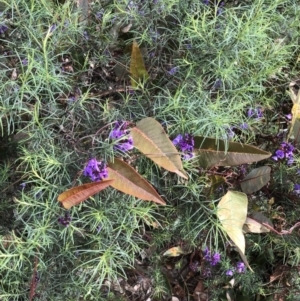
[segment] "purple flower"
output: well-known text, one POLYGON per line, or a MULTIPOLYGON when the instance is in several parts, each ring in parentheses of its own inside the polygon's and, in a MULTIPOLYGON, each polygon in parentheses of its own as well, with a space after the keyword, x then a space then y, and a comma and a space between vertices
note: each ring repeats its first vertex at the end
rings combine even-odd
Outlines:
POLYGON ((247 116, 250 118, 251 117, 258 119, 262 118, 263 116, 263 112, 261 108, 257 108, 253 109, 254 108, 249 108, 247 112, 247 116))
POLYGON ((256 111, 256 115, 258 119, 263 117, 263 112, 261 108, 257 108, 256 111))
POLYGON ((243 262, 239 262, 236 264, 236 268, 235 268, 238 274, 239 273, 244 273, 246 269, 245 264, 243 262))
POLYGON ((206 249, 204 251, 204 258, 209 264, 213 266, 217 265, 220 261, 221 260, 221 256, 220 254, 216 252, 212 255, 209 249, 206 246, 206 249))
POLYGON ((99 234, 102 229, 102 225, 100 225, 102 224, 98 225, 96 229, 97 229, 97 234, 99 234))
POLYGON ((284 116, 289 120, 293 119, 292 118, 292 114, 291 113, 284 116))
POLYGON ((294 146, 290 143, 283 142, 282 144, 281 142, 281 148, 285 153, 286 158, 288 158, 292 156, 293 156, 293 151, 295 150, 294 146))
POLYGON ((170 69, 167 73, 172 76, 176 74, 174 73, 178 73, 177 72, 179 68, 180 67, 174 67, 170 69))
POLYGON ((85 40, 89 40, 89 36, 86 30, 85 32, 84 30, 83 35, 85 40))
POLYGON ((103 17, 104 13, 104 9, 101 9, 100 11, 96 13, 95 17, 99 20, 101 20, 103 17))
POLYGON ((8 28, 6 25, 2 24, 0 26, 0 34, 4 34, 6 30, 7 32, 8 28))
POLYGON ((281 143, 280 149, 276 150, 274 156, 272 156, 272 159, 276 161, 284 159, 287 159, 287 164, 290 165, 294 163, 293 150, 294 152, 295 148, 291 143, 282 142, 284 143, 281 143))
POLYGON ((211 257, 210 250, 206 247, 204 251, 204 258, 206 261, 210 261, 211 257))
POLYGON ((23 66, 27 66, 28 65, 28 61, 25 57, 25 59, 21 60, 21 62, 23 66))
POLYGON ((298 195, 300 194, 300 184, 294 184, 294 193, 298 195))
POLYGON ((226 129, 226 137, 224 138, 233 138, 235 135, 234 131, 231 129, 234 129, 229 127, 227 128, 226 129))
POLYGON ((221 79, 217 79, 213 86, 214 89, 221 89, 223 85, 223 83, 221 79))
POLYGON ((208 267, 206 267, 202 272, 203 277, 211 277, 211 269, 208 267))
POLYGON ((83 175, 89 177, 90 177, 91 181, 100 181, 108 176, 108 173, 106 168, 106 164, 103 162, 99 162, 95 159, 90 159, 83 172, 83 175))
POLYGON ((287 165, 292 165, 294 163, 295 159, 293 157, 289 157, 291 158, 288 158, 287 165))
POLYGON ((67 212, 66 211, 65 215, 58 218, 58 223, 66 227, 69 225, 72 220, 72 219, 69 213, 67 212))
POLYGON ((58 27, 56 26, 58 25, 54 24, 50 26, 49 32, 51 33, 58 27))
POLYGON ((24 182, 20 184, 20 186, 23 190, 26 186, 26 182, 25 184, 24 182))
POLYGON ((214 253, 214 254, 211 259, 211 265, 213 266, 217 265, 220 261, 221 259, 221 255, 218 253, 214 253))
POLYGON ((244 122, 245 123, 240 124, 240 127, 242 130, 246 130, 250 127, 249 126, 248 124, 244 122))
POLYGON ((226 276, 233 276, 234 273, 232 269, 230 269, 226 271, 226 276))
POLYGON ((121 151, 122 152, 126 152, 132 149, 133 149, 133 141, 132 137, 130 137, 126 139, 121 140, 123 141, 119 143, 114 146, 114 148, 121 151))
POLYGON ((184 153, 183 156, 184 159, 188 159, 193 157, 194 141, 194 140, 193 136, 189 134, 185 134, 183 135, 179 134, 172 142, 180 151, 184 153))
POLYGON ((128 136, 128 130, 126 129, 128 124, 129 123, 125 122, 117 121, 113 129, 109 134, 109 138, 116 141, 115 146, 114 144, 114 149, 119 151, 126 152, 132 149, 133 149, 133 140, 131 136, 128 136))
POLYGON ((191 262, 189 265, 189 267, 193 272, 197 272, 199 268, 199 266, 200 266, 198 261, 193 261, 195 262, 191 262))
POLYGON ((276 157, 280 159, 283 159, 285 157, 285 153, 281 150, 277 150, 275 153, 276 157))

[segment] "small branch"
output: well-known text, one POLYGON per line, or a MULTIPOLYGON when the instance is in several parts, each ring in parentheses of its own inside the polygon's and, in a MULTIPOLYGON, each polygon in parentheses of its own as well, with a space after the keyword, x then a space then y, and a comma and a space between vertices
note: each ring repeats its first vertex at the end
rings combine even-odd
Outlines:
POLYGON ((271 230, 273 232, 279 235, 284 235, 291 234, 294 229, 300 226, 300 222, 297 222, 295 225, 288 230, 283 230, 280 232, 279 232, 273 228, 273 227, 266 223, 262 223, 262 225, 263 225, 267 228, 271 230))
POLYGON ((36 254, 34 264, 34 268, 31 280, 30 286, 30 290, 29 301, 32 301, 34 297, 36 294, 37 278, 37 272, 38 258, 36 254))

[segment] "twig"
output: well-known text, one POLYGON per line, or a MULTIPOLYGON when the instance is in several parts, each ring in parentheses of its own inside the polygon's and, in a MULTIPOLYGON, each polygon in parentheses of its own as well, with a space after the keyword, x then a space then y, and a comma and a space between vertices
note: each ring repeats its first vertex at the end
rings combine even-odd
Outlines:
POLYGON ((262 223, 262 225, 263 225, 269 229, 273 232, 279 235, 284 235, 291 234, 294 229, 300 226, 300 222, 297 222, 295 225, 288 230, 283 230, 280 232, 279 232, 276 230, 271 226, 267 223, 262 223))
POLYGON ((36 293, 35 290, 36 292, 37 280, 37 272, 38 258, 36 254, 34 264, 34 268, 31 280, 30 289, 29 301, 32 301, 36 293))

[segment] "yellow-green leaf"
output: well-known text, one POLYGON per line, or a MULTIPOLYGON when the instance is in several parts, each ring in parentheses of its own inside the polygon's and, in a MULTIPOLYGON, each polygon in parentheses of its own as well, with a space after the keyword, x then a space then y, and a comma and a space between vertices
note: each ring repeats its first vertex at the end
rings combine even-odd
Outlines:
POLYGON ((219 203, 217 207, 217 215, 222 225, 224 230, 228 235, 234 243, 241 251, 244 255, 245 251, 245 240, 243 232, 243 226, 246 220, 247 216, 247 212, 248 200, 247 195, 241 192, 233 191, 228 191, 222 198, 219 203))
POLYGON ((127 194, 132 195, 140 199, 154 202, 163 205, 167 205, 164 201, 153 187, 133 168, 125 162, 116 158, 115 157, 114 162, 108 163, 108 179, 112 179, 114 180, 111 186, 116 189, 122 192, 127 194))
POLYGON ((107 187, 113 183, 113 179, 111 180, 105 180, 97 182, 84 184, 80 186, 74 187, 64 192, 58 196, 58 201, 60 201, 65 209, 69 209, 75 205, 76 205, 82 202, 91 196, 99 192, 107 187))
POLYGON ((243 230, 247 233, 259 233, 270 232, 270 229, 264 226, 264 225, 257 221, 249 217, 247 217, 245 224, 244 223, 243 230))
POLYGON ((224 183, 225 183, 225 177, 217 175, 209 175, 208 177, 211 181, 211 185, 209 191, 209 195, 210 195, 220 186, 224 183))
POLYGON ((165 252, 164 252, 163 256, 174 257, 176 257, 180 255, 185 254, 185 253, 182 249, 181 247, 173 247, 169 249, 165 252))
POLYGON ((130 68, 130 72, 132 77, 131 79, 131 83, 132 87, 137 87, 139 81, 143 79, 148 79, 149 75, 145 67, 145 66, 141 52, 139 46, 136 41, 134 41, 132 47, 131 59, 130 68))
POLYGON ((169 171, 176 173, 180 176, 186 179, 188 178, 184 171, 180 155, 170 139, 165 132, 162 126, 154 119, 150 117, 147 117, 138 122, 135 127, 131 129, 131 135, 133 139, 133 144, 135 148, 139 149, 142 153, 153 161, 160 166, 164 168, 169 171))
POLYGON ((298 143, 300 142, 300 95, 299 90, 297 95, 296 95, 292 87, 290 87, 290 95, 293 102, 294 103, 292 109, 292 119, 290 127, 290 130, 287 139, 288 141, 290 138, 294 138, 295 142, 298 143))

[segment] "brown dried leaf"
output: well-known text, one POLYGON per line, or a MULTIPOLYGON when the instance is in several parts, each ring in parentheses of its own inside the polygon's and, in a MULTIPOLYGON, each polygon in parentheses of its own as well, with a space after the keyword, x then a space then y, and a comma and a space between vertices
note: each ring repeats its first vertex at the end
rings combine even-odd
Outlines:
POLYGON ((184 171, 180 155, 170 139, 165 132, 162 126, 154 119, 150 117, 147 117, 138 122, 135 127, 131 129, 131 135, 133 139, 133 145, 138 149, 146 156, 160 166, 164 168, 169 171, 176 173, 183 178, 188 179, 188 178, 184 171))
POLYGON ((82 202, 91 196, 99 192, 107 187, 113 183, 113 179, 109 180, 105 180, 98 182, 84 184, 80 186, 74 187, 64 192, 58 196, 58 201, 62 202, 62 204, 65 209, 69 209, 75 205, 76 205, 82 202))
POLYGON ((133 168, 125 162, 119 159, 115 158, 113 162, 108 163, 108 179, 112 179, 114 180, 112 184, 110 184, 112 187, 122 192, 127 194, 132 195, 143 200, 151 201, 163 205, 167 205, 164 201, 153 187, 133 168))

